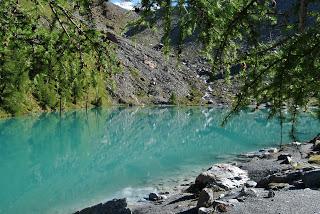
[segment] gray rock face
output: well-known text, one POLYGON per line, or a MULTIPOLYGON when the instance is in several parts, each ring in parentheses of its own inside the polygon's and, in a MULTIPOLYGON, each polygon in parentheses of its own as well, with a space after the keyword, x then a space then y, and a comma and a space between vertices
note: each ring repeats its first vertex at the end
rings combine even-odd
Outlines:
POLYGON ((204 188, 200 193, 197 205, 197 207, 209 207, 213 204, 214 200, 214 194, 212 189, 208 188, 204 188))
POLYGON ((235 166, 228 164, 218 164, 214 165, 206 171, 201 173, 196 179, 195 183, 200 186, 206 187, 207 186, 217 186, 227 190, 242 186, 249 180, 247 172, 235 166))
POLYGON ((306 172, 302 175, 302 180, 305 186, 305 187, 312 188, 320 188, 320 169, 316 169, 318 170, 314 170, 306 172))
POLYGON ((130 214, 132 213, 130 209, 128 208, 127 207, 127 202, 125 198, 123 199, 114 199, 105 203, 101 203, 84 209, 80 211, 78 211, 74 214, 130 214))

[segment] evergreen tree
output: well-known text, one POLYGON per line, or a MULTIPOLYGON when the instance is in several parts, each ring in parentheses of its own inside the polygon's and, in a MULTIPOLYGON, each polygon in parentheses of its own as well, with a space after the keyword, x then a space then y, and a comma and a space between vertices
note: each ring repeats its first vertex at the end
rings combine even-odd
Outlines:
POLYGON ((282 122, 285 118, 283 108, 286 104, 291 114, 289 120, 295 125, 299 109, 304 109, 311 103, 319 107, 320 101, 320 0, 294 0, 282 1, 280 6, 276 0, 182 0, 174 1, 142 0, 141 9, 144 21, 150 21, 151 26, 156 16, 155 6, 164 12, 164 19, 165 41, 169 40, 169 33, 172 29, 171 21, 173 18, 178 19, 180 44, 179 49, 183 48, 183 42, 189 36, 195 36, 203 45, 204 54, 211 63, 213 73, 223 71, 228 79, 232 67, 238 65, 242 67, 240 74, 242 81, 241 89, 234 103, 233 109, 226 119, 230 117, 254 101, 258 104, 270 102, 271 106, 270 116, 279 116, 282 122))
POLYGON ((23 113, 32 108, 32 99, 44 109, 61 109, 72 103, 76 105, 81 101, 87 103, 98 99, 104 96, 106 80, 111 73, 118 70, 117 62, 114 51, 114 47, 106 40, 104 34, 96 30, 91 12, 92 2, 88 0, 69 1, 57 0, 2 0, 0 4, 0 100, 0 107, 11 114, 23 113), (100 84, 100 93, 93 99, 89 101, 88 92, 97 90, 97 80, 100 84))

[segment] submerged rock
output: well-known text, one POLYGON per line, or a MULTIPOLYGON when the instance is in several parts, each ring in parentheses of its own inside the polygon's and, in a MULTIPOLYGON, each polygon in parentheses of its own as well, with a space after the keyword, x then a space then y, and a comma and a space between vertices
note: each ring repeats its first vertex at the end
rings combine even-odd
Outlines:
POLYGON ((201 173, 196 179, 195 184, 203 188, 209 185, 210 186, 217 186, 226 190, 227 190, 242 186, 249 180, 247 172, 235 166, 228 164, 217 164, 215 165, 214 165, 206 171, 201 173))
POLYGON ((74 214, 130 214, 132 213, 130 209, 128 208, 127 207, 127 202, 125 198, 123 199, 114 199, 105 203, 101 203, 84 209, 80 211, 78 211, 74 214))

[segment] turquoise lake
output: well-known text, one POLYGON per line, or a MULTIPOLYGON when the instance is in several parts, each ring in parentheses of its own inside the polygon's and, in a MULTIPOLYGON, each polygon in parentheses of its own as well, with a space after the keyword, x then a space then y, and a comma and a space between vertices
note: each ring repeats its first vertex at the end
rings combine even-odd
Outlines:
MULTIPOLYGON (((280 141, 280 126, 277 120, 266 120, 266 112, 242 112, 234 118, 224 127, 219 126, 226 111, 225 109, 198 107, 186 107, 182 108, 174 107, 152 108, 115 108, 86 111, 77 111, 64 113, 61 119, 57 113, 51 113, 34 116, 19 117, 0 121, 0 213, 11 214, 27 213, 32 214, 70 213, 96 203, 115 197, 129 197, 133 200, 141 198, 159 182, 165 182, 167 178, 173 178, 186 175, 191 172, 199 173, 202 167, 206 167, 213 163, 225 161, 237 154, 256 150, 262 148, 278 145, 280 141)), ((310 139, 319 132, 319 122, 310 115, 305 114, 300 117, 298 128, 298 136, 301 141, 310 139)), ((290 142, 289 136, 290 124, 284 124, 284 142, 290 142)))

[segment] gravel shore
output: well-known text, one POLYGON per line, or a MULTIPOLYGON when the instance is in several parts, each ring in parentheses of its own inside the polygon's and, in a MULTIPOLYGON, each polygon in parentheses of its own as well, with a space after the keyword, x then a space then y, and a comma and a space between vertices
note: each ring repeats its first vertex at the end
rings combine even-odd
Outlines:
POLYGON ((195 180, 188 185, 182 184, 168 192, 149 194, 149 201, 135 204, 127 204, 125 199, 119 199, 124 207, 120 209, 117 201, 112 202, 115 208, 103 209, 103 205, 99 204, 101 209, 95 209, 95 206, 79 212, 80 214, 87 213, 91 213, 116 214, 120 213, 149 214, 195 213, 202 214, 216 213, 249 214, 264 213, 268 214, 307 213, 320 213, 320 166, 317 158, 319 157, 320 138, 319 135, 309 142, 300 143, 296 142, 277 148, 270 148, 251 153, 239 155, 231 164, 216 164, 206 171, 202 172, 195 180))

